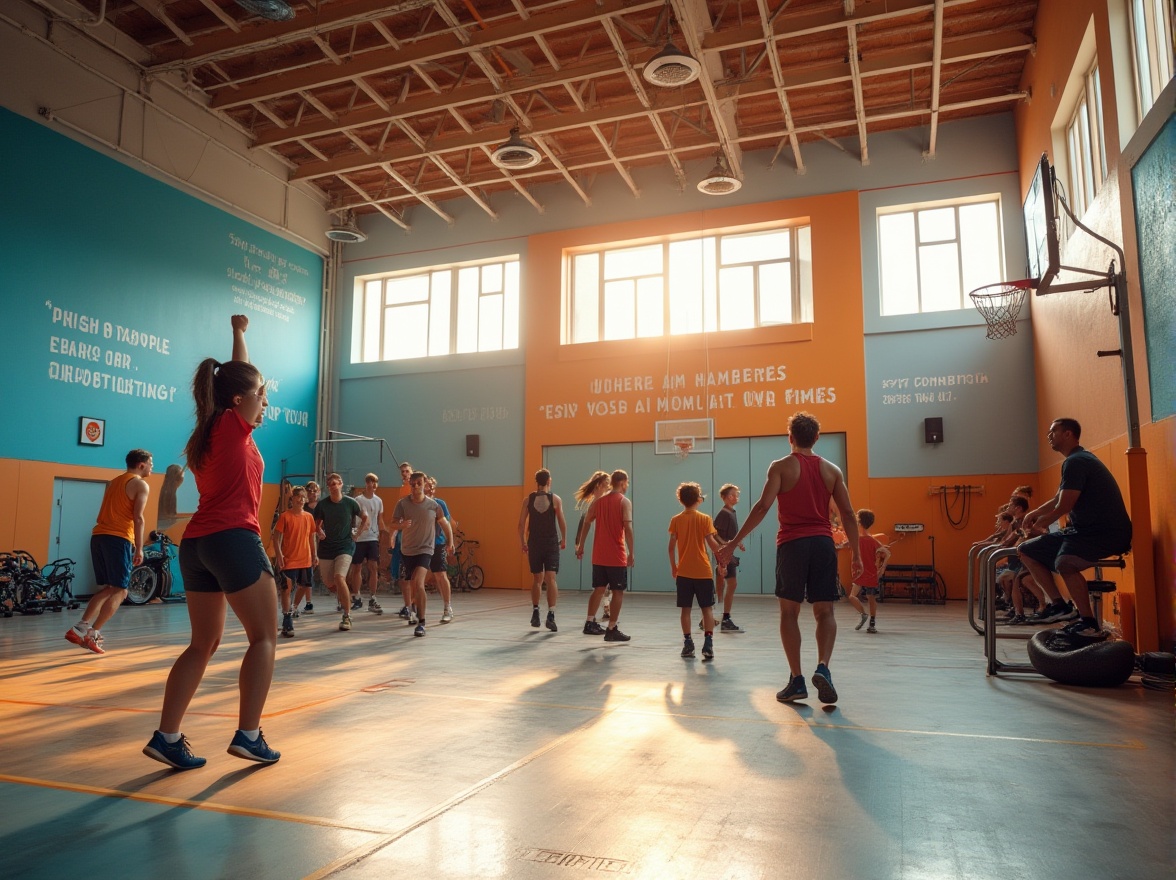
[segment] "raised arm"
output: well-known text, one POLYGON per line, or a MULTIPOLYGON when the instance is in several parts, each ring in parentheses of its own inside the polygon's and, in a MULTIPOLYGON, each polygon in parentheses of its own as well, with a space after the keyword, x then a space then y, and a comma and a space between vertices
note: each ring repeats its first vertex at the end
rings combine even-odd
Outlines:
POLYGON ((249 357, 245 340, 245 335, 249 322, 248 316, 242 315, 232 315, 231 320, 233 332, 233 344, 231 360, 249 362, 249 357))

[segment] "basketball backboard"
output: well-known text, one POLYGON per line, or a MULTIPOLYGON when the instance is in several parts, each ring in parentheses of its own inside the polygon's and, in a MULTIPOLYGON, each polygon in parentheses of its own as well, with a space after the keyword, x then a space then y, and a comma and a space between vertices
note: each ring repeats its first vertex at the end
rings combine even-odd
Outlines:
POLYGON ((1057 219, 1053 170, 1049 163, 1047 154, 1043 153, 1038 162, 1035 174, 1026 197, 1024 209, 1028 259, 1028 278, 1037 279, 1036 290, 1038 296, 1048 293, 1050 285, 1060 270, 1060 246, 1057 219))

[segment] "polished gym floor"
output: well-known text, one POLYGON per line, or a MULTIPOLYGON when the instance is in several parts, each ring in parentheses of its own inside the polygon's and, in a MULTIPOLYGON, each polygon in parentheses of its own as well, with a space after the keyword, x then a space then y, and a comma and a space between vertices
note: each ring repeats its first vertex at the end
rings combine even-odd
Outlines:
MULTIPOLYGON (((564 592, 557 634, 530 628, 526 593, 487 589, 455 597, 456 620, 415 639, 387 596, 383 617, 356 611, 354 631, 341 634, 327 598, 296 622, 297 638, 279 640, 277 669, 262 729, 283 757, 275 766, 255 766, 224 753, 236 724, 236 675, 245 640, 233 617, 184 729, 205 768, 175 773, 140 754, 157 723, 166 670, 187 640, 184 604, 124 607, 106 629, 107 655, 91 655, 62 639, 76 612, 0 620, 0 878, 345 878, 584 878, 612 874, 646 878, 800 878, 814 880, 985 878, 1055 880, 1173 877, 1173 695, 1130 684, 1109 691, 1066 687, 1035 676, 985 677, 981 640, 968 626, 963 603, 918 607, 892 600, 881 606, 877 635, 855 630, 852 608, 838 606, 840 630, 831 668, 841 700, 826 708, 815 699, 784 706, 774 699, 786 679, 774 598, 739 597, 735 617, 747 632, 717 636, 714 662, 681 659, 677 613, 669 594, 628 597, 620 624, 633 641, 614 645, 580 633, 587 594, 564 592)), ((805 618, 805 672, 815 666, 811 619, 805 618)), ((1021 642, 1001 642, 1002 654, 1024 657, 1021 642)))

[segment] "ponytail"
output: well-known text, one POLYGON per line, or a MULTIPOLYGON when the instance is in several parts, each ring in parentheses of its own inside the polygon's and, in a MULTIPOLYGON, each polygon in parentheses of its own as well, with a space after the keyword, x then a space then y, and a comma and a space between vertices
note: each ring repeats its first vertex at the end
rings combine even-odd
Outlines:
POLYGON ((201 468, 208 453, 208 445, 213 426, 218 416, 225 410, 234 407, 234 396, 250 391, 261 378, 261 374, 253 365, 243 361, 232 361, 221 363, 212 358, 206 358, 197 368, 192 381, 192 389, 195 406, 195 425, 184 450, 189 468, 195 470, 201 468))

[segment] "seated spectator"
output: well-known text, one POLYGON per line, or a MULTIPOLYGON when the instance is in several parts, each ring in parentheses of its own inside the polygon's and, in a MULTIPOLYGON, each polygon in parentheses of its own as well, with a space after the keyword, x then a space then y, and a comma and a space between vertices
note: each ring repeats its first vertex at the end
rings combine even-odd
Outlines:
POLYGON ((1102 462, 1079 444, 1081 427, 1075 419, 1063 418, 1052 422, 1047 438, 1052 449, 1064 456, 1059 490, 1052 499, 1024 516, 1023 529, 1044 528, 1064 516, 1068 519, 1067 528, 1029 540, 1019 547, 1020 557, 1037 583, 1052 600, 1042 617, 1045 621, 1061 619, 1069 610, 1053 578, 1054 571, 1060 574, 1079 615, 1078 619, 1062 630, 1072 638, 1101 641, 1107 634, 1093 615, 1086 579, 1081 573, 1102 558, 1128 552, 1131 544, 1131 523, 1115 478, 1102 462))

